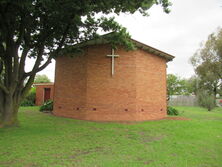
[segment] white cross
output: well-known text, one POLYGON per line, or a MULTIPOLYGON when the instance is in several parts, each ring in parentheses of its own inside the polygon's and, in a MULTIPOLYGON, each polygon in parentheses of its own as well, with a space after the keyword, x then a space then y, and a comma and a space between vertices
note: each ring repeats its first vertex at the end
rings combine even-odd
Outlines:
POLYGON ((111 61, 111 66, 112 64, 111 69, 111 73, 113 77, 114 73, 114 59, 118 57, 119 57, 119 55, 115 55, 114 53, 114 49, 112 49, 112 54, 111 55, 107 55, 107 57, 111 57, 112 58, 111 61))

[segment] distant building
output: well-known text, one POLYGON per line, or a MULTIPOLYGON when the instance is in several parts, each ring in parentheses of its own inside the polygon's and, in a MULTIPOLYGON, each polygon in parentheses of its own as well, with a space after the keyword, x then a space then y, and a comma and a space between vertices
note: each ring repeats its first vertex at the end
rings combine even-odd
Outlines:
POLYGON ((36 100, 35 105, 39 106, 41 105, 48 100, 53 100, 54 92, 54 83, 34 83, 33 86, 36 87, 36 100))

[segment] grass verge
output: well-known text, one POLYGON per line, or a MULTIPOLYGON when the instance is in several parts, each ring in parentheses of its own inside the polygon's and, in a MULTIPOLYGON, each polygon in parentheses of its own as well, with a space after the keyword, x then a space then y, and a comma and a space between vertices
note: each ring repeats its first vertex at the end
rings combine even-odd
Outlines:
POLYGON ((0 129, 0 167, 7 167, 74 167, 138 167, 144 166, 151 167, 222 167, 222 109, 218 108, 210 112, 198 107, 175 107, 183 112, 180 116, 188 118, 190 120, 168 120, 150 121, 132 124, 108 123, 100 123, 76 120, 65 118, 55 117, 49 114, 38 112, 38 107, 21 107, 19 114, 19 119, 22 125, 18 128, 0 129))

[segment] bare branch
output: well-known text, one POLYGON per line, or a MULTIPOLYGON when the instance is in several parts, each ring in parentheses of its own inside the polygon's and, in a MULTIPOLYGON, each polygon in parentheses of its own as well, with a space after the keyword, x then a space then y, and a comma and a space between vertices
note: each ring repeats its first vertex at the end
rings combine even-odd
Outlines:
POLYGON ((44 64, 38 68, 34 69, 31 71, 27 73, 26 72, 26 76, 30 76, 33 75, 33 74, 43 70, 45 68, 50 64, 53 57, 51 55, 44 64))

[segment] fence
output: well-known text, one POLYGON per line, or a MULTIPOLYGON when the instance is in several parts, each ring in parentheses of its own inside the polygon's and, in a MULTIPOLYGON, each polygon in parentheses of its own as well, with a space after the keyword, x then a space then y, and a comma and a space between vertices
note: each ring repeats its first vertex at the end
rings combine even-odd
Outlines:
MULTIPOLYGON (((198 106, 198 101, 196 96, 194 95, 173 95, 172 97, 171 95, 169 102, 168 101, 169 105, 174 106, 198 106)), ((222 98, 220 97, 221 98, 217 98, 216 101, 216 106, 221 107, 222 107, 222 98)))
POLYGON ((169 105, 176 106, 198 106, 198 104, 197 97, 194 95, 186 95, 188 96, 184 95, 175 95, 171 96, 169 101, 169 105))

